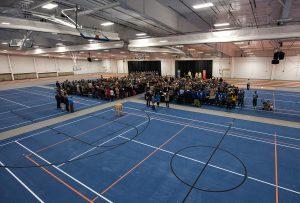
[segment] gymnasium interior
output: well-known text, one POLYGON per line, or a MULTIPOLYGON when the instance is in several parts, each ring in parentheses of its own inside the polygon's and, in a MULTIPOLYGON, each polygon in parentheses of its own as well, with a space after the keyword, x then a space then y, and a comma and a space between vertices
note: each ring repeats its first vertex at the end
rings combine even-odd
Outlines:
POLYGON ((71 202, 146 203, 150 202, 225 203, 281 202, 300 203, 300 0, 0 0, 0 202, 71 202))

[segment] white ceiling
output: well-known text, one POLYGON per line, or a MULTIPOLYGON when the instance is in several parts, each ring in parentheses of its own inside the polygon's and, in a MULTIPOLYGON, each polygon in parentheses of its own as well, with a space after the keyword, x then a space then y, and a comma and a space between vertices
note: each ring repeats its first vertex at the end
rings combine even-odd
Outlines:
MULTIPOLYGON (((43 19, 33 16, 28 11, 41 13, 58 17, 67 20, 61 14, 61 10, 73 8, 77 5, 81 11, 90 10, 119 1, 120 5, 112 8, 94 12, 88 15, 78 16, 78 23, 87 28, 93 28, 118 33, 122 41, 126 43, 133 39, 137 39, 136 33, 145 33, 150 37, 164 37, 172 35, 182 35, 190 33, 207 32, 216 31, 215 23, 220 23, 227 22, 231 25, 224 28, 228 29, 259 28, 275 26, 283 20, 282 26, 289 25, 300 25, 300 0, 191 0, 86 0, 58 0, 52 1, 60 6, 52 10, 47 10, 37 7, 46 0, 0 0, 0 16, 4 16, 39 21, 43 19), (199 10, 193 9, 193 5, 206 2, 212 2, 215 6, 199 10), (114 22, 114 25, 105 27, 100 24, 108 21, 114 22)), ((199 57, 199 52, 208 52, 221 56, 238 56, 250 51, 259 56, 267 56, 272 55, 273 51, 280 46, 280 41, 284 41, 282 49, 289 49, 289 55, 300 54, 300 44, 298 39, 292 39, 286 40, 268 40, 248 42, 250 47, 236 45, 232 43, 224 43, 187 45, 182 48, 190 57, 199 57), (195 47, 196 51, 188 51, 189 47, 195 47), (229 50, 225 51, 225 45, 229 50), (197 55, 192 53, 197 51, 197 55)), ((62 43, 67 46, 85 44, 89 42, 78 36, 38 32, 34 31, 28 37, 35 45, 44 48, 55 48, 57 43, 62 43)), ((13 39, 21 39, 29 32, 25 30, 16 30, 0 28, 0 43, 7 42, 13 39)), ((10 48, 5 44, 0 44, 0 50, 14 51, 15 48, 10 48)), ((176 57, 171 54, 167 54, 162 57, 176 57)), ((75 18, 74 12, 69 12, 74 20, 75 18)), ((130 54, 126 52, 130 58, 134 53, 130 54)), ((127 51, 126 47, 121 50, 119 51, 127 51)), ((46 21, 50 23, 54 22, 46 21)))

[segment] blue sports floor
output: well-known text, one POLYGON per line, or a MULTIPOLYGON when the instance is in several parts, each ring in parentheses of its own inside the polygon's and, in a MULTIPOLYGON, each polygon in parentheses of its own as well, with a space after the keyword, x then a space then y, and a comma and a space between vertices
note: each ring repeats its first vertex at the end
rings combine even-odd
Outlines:
MULTIPOLYGON (((30 124, 33 122, 37 122, 56 117, 60 115, 66 114, 67 113, 56 109, 56 104, 54 90, 44 88, 40 87, 30 87, 24 88, 0 91, 0 132, 2 132, 26 125, 30 124)), ((74 96, 75 107, 77 111, 78 110, 96 105, 103 103, 103 101, 99 101, 89 98, 83 98, 74 96)))
POLYGON ((276 202, 277 197, 279 202, 300 202, 300 130, 291 128, 190 112, 160 107, 154 111, 142 104, 125 102, 124 115, 116 118, 112 109, 106 109, 52 126, 31 132, 9 139, 0 142, 0 192, 0 202, 159 202, 276 202))

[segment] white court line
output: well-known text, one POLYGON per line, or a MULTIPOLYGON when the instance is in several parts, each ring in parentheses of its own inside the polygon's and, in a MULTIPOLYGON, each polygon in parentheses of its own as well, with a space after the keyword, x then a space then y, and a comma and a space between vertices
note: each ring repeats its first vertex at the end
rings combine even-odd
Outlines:
MULTIPOLYGON (((0 128, 0 130, 6 129, 12 127, 17 126, 22 124, 27 123, 34 121, 34 122, 42 119, 57 115, 64 114, 64 112, 59 112, 57 113, 51 114, 49 115, 34 119, 31 121, 27 121, 23 122, 8 126, 0 128)), ((77 109, 79 110, 82 108, 77 109)))
MULTIPOLYGON (((0 147, 1 147, 14 143, 15 141, 19 141, 27 139, 40 134, 51 131, 51 129, 46 129, 48 130, 44 130, 27 136, 11 141, 1 144, 0 143, 0 147)), ((108 109, 110 110, 103 111, 99 113, 93 115, 93 116, 89 116, 78 119, 71 122, 66 123, 55 127, 52 129, 55 129, 65 126, 81 121, 86 119, 90 118, 96 115, 99 115, 105 113, 109 111, 111 111, 114 109, 108 109)))
MULTIPOLYGON (((89 152, 90 152, 103 145, 119 137, 124 134, 125 134, 130 131, 135 129, 136 128, 131 128, 127 130, 108 140, 98 145, 96 146, 98 147, 89 148, 91 149, 87 150, 80 154, 68 160, 70 161, 74 160, 84 155, 89 152)), ((134 127, 138 127, 148 122, 149 121, 145 121, 141 123, 134 127)), ((66 164, 61 164, 59 165, 57 166, 59 167, 64 165, 66 164)))
MULTIPOLYGON (((13 173, 10 169, 6 168, 4 169, 13 176, 22 186, 36 198, 39 202, 44 203, 43 199, 42 201, 41 199, 42 198, 38 197, 39 196, 35 194, 24 182, 13 173)), ((3 166, 5 165, 0 161, 0 165, 3 166)))
MULTIPOLYGON (((52 94, 50 94, 50 93, 37 90, 27 90, 30 91, 35 92, 37 93, 31 93, 34 94, 38 94, 43 93, 43 96, 50 97, 52 98, 52 94)), ((96 101, 84 99, 80 97, 76 96, 75 98, 75 96, 72 98, 76 99, 89 102, 96 104, 102 103, 100 101, 96 101)), ((21 91, 26 92, 27 92, 27 91, 23 90, 21 91)), ((71 94, 70 96, 72 96, 71 94)), ((90 103, 89 105, 91 105, 90 103)), ((29 93, 31 92, 28 92, 29 93)))
MULTIPOLYGON (((54 109, 52 107, 50 108, 44 109, 36 111, 32 111, 21 115, 27 115, 43 111, 48 110, 54 109)), ((16 115, 8 117, 7 117, 0 119, 0 121, 3 120, 9 119, 11 118, 20 117, 16 115)), ((49 103, 48 103, 40 105, 34 106, 37 107, 42 106, 50 104, 56 104, 52 102, 51 102, 49 103)), ((24 108, 24 110, 26 109, 30 109, 28 108, 24 108)), ((18 110, 13 110, 13 112, 14 112, 18 110)), ((30 108, 32 108, 31 106, 30 108)), ((9 112, 11 112, 10 110, 9 112)))
MULTIPOLYGON (((31 94, 42 96, 50 98, 55 99, 53 94, 51 97, 50 94, 45 95, 47 94, 36 93, 33 91, 31 92, 23 90, 19 90, 17 91, 25 92, 31 94)), ((77 102, 75 101, 76 99, 79 100, 83 100, 81 99, 75 98, 74 100, 74 103, 78 103, 83 105, 90 106, 94 104, 99 104, 101 103, 99 102, 96 103, 95 101, 93 104, 89 104, 84 102, 77 102)), ((88 101, 87 99, 86 101, 88 101)))
POLYGON ((13 103, 19 105, 29 108, 31 107, 28 106, 23 104, 10 100, 6 99, 2 97, 0 97, 0 99, 13 103))
MULTIPOLYGON (((250 136, 243 136, 237 133, 229 133, 227 134, 233 137, 236 137, 245 139, 255 141, 269 144, 274 145, 274 143, 272 142, 267 141, 253 138, 250 136)), ((221 134, 224 134, 224 132, 219 130, 216 130, 204 127, 201 127, 193 125, 189 125, 188 127, 203 130, 213 132, 221 134)), ((187 125, 186 123, 171 121, 167 119, 162 119, 155 117, 151 117, 151 119, 165 122, 180 125, 187 125)), ((277 143, 278 146, 280 146, 293 149, 300 150, 300 148, 292 146, 284 145, 286 144, 281 144, 277 143)), ((131 115, 135 115, 137 116, 144 117, 146 116, 142 115, 131 113, 125 112, 131 115)))
MULTIPOLYGON (((135 140, 131 140, 131 141, 148 147, 158 150, 174 155, 176 153, 166 150, 141 142, 135 140)), ((241 173, 236 172, 220 167, 216 165, 210 164, 208 164, 211 167, 224 171, 240 176, 244 177, 244 174, 239 174, 241 173)), ((258 182, 266 184, 271 186, 276 187, 276 185, 259 179, 249 176, 247 178, 258 182)), ((179 154, 176 155, 178 156, 189 160, 203 164, 206 164, 206 163, 196 159, 190 158, 190 157, 179 154)), ((279 186, 277 187, 287 191, 298 194, 300 195, 300 192, 298 191, 293 190, 285 187, 279 186)), ((131 139, 121 136, 118 137, 128 140, 130 140, 131 139)))
MULTIPOLYGON (((228 127, 228 126, 221 124, 209 122, 204 121, 195 119, 192 119, 184 117, 172 115, 169 114, 159 113, 151 111, 145 111, 145 112, 154 114, 161 115, 169 117, 177 118, 185 120, 194 121, 199 123, 212 124, 210 125, 220 126, 225 128, 228 127)), ((240 130, 248 132, 253 132, 259 134, 269 135, 274 137, 274 134, 269 133, 265 132, 258 131, 246 129, 245 128, 241 128, 232 126, 231 128, 234 129, 240 130)), ((300 138, 295 138, 284 136, 277 134, 277 137, 279 137, 287 139, 295 140, 300 141, 300 138)), ((140 111, 140 109, 133 108, 129 107, 123 107, 126 108, 135 110, 140 111)))
MULTIPOLYGON (((22 108, 14 110, 15 111, 19 111, 27 109, 29 109, 42 106, 47 105, 52 103, 55 104, 55 102, 51 102, 47 103, 38 105, 30 106, 29 108, 25 107, 27 108, 22 108)), ((0 115, 3 114, 7 113, 11 113, 11 111, 7 111, 5 112, 1 112, 0 115)))
MULTIPOLYGON (((112 203, 112 201, 111 201, 91 188, 77 179, 72 176, 61 169, 54 165, 51 166, 53 167, 70 178, 77 183, 90 191, 104 200, 110 203, 112 203)), ((28 151, 32 154, 33 154, 40 159, 48 164, 51 164, 51 162, 50 162, 34 152, 22 144, 16 141, 15 143, 19 145, 28 151)))

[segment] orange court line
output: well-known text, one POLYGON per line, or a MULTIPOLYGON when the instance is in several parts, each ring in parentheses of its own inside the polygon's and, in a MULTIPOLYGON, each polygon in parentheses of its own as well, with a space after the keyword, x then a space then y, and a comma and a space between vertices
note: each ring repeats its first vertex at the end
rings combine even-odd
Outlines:
MULTIPOLYGON (((38 153, 42 151, 44 151, 55 146, 63 143, 69 140, 72 140, 72 138, 67 138, 63 140, 47 146, 43 148, 37 150, 36 153, 38 153)), ((104 126, 114 121, 110 121, 108 122, 96 127, 83 132, 76 135, 73 137, 78 137, 92 131, 104 126)))
POLYGON ((70 185, 59 178, 51 172, 45 168, 46 167, 41 166, 28 156, 25 156, 25 157, 37 166, 40 166, 41 169, 52 177, 59 182, 64 185, 68 188, 74 192, 82 198, 88 202, 93 203, 93 200, 90 200, 89 198, 82 194, 70 185))
MULTIPOLYGON (((162 144, 156 149, 153 151, 142 160, 138 163, 136 164, 129 170, 115 181, 105 189, 101 192, 101 195, 105 193, 112 188, 119 182, 123 179, 133 171, 137 168, 144 162, 152 156, 157 152, 164 146, 167 144, 182 132, 188 125, 185 125, 183 128, 176 133, 170 138, 162 144)), ((92 200, 94 201, 99 197, 97 196, 92 200)))
POLYGON ((278 163, 277 148, 277 138, 276 133, 275 131, 274 142, 274 150, 275 166, 274 164, 275 170, 275 202, 277 203, 279 202, 278 195, 278 163))

